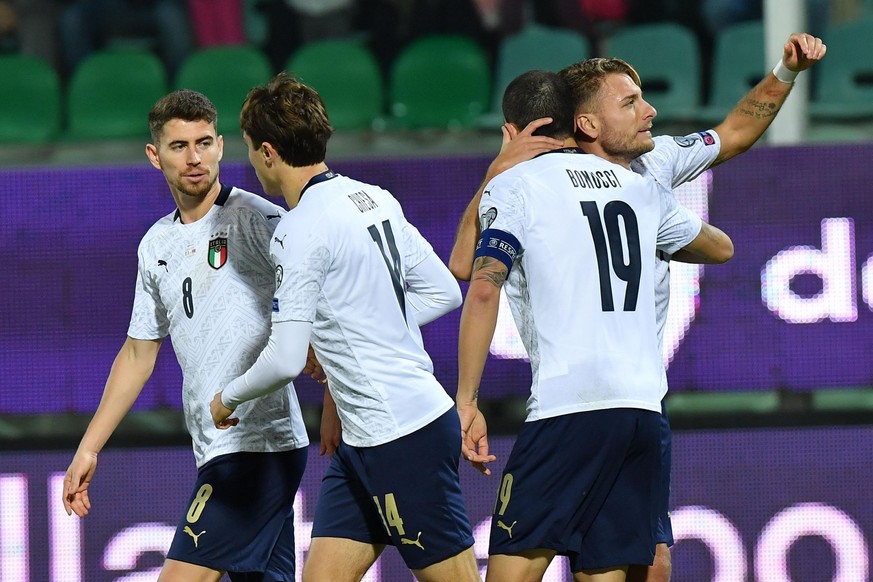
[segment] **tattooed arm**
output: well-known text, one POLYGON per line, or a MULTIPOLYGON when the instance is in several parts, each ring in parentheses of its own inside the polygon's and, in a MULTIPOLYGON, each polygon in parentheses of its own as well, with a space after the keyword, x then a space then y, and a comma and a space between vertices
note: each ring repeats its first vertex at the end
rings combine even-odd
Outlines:
POLYGON ((464 281, 469 281, 471 277, 474 251, 480 235, 478 207, 485 188, 492 178, 521 162, 529 160, 542 153, 559 148, 564 145, 561 140, 533 134, 538 128, 551 122, 553 118, 542 118, 530 122, 521 132, 512 124, 505 124, 502 128, 503 139, 501 149, 497 157, 493 160, 479 189, 467 207, 458 226, 455 241, 448 264, 449 268, 455 277, 464 281))
POLYGON ((478 389, 495 329, 501 288, 508 273, 507 265, 498 260, 487 256, 477 258, 473 264, 473 270, 461 317, 458 348, 459 376, 456 400, 462 428, 462 455, 484 474, 491 474, 483 464, 494 460, 494 456, 488 454, 487 429, 485 420, 478 408, 478 389))
MULTIPOLYGON (((719 164, 749 149, 761 136, 771 123, 781 108, 791 90, 793 83, 782 82, 771 72, 754 87, 734 108, 722 123, 714 128, 721 141, 720 153, 713 165, 719 164)), ((821 39, 805 33, 793 33, 784 46, 782 62, 789 71, 799 72, 807 69, 825 56, 826 48, 821 39)))

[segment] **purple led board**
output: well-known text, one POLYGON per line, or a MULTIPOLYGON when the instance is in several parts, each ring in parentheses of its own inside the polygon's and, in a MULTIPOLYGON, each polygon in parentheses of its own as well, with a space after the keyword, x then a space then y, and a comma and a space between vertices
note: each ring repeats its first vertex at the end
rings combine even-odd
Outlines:
MULTIPOLYGON (((673 582, 864 582, 870 579, 870 541, 873 537, 873 501, 869 489, 873 478, 873 427, 683 432, 675 433, 672 508, 672 516, 677 542, 673 549, 673 582)), ((67 516, 60 501, 63 476, 73 452, 0 452, 0 578, 5 582, 126 582, 155 580, 178 519, 185 511, 195 474, 193 456, 187 448, 104 450, 91 488, 92 513, 84 519, 67 516)), ((499 460, 491 466, 495 474, 486 478, 462 463, 462 485, 476 540, 475 553, 482 568, 486 563, 490 518, 502 469, 512 442, 508 437, 494 437, 490 443, 499 460)), ((298 563, 305 557, 320 481, 328 461, 313 448, 296 503, 298 563)), ((365 580, 369 582, 412 581, 395 550, 389 547, 365 580)), ((546 582, 570 581, 566 560, 556 559, 545 578, 546 582)))
MULTIPOLYGON (((798 390, 873 385, 873 324, 873 189, 867 175, 873 144, 829 147, 757 148, 700 177, 677 193, 683 201, 732 236, 737 254, 727 265, 699 267, 674 264, 671 318, 666 340, 671 389, 713 391, 783 389, 798 390)), ((151 224, 173 207, 163 176, 144 162, 133 166, 0 171, 0 247, 4 252, 0 339, 0 413, 89 412, 96 408, 108 370, 127 329, 135 278, 137 242, 151 224)), ((448 259, 458 218, 491 160, 480 157, 347 161, 331 164, 339 172, 383 186, 400 198, 409 219, 420 228, 444 260, 448 259)), ((484 398, 528 394, 530 369, 515 339, 511 320, 502 319, 482 388, 484 398)), ((424 338, 438 377, 452 394, 456 381, 458 310, 424 328, 424 338)), ((136 404, 136 408, 179 407, 179 370, 168 344, 152 379, 136 404)), ((222 181, 259 192, 253 172, 241 162, 222 165, 222 181)), ((299 387, 302 402, 320 403, 320 389, 304 381, 299 387)))

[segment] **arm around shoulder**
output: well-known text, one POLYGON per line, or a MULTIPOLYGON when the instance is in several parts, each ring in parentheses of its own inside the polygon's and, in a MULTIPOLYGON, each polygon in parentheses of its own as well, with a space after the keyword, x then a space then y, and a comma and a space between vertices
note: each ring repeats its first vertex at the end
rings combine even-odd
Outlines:
POLYGON ((697 236, 692 242, 673 254, 672 259, 680 262, 700 264, 722 264, 733 258, 734 250, 732 241, 728 235, 721 230, 705 222, 702 222, 701 229, 697 236))

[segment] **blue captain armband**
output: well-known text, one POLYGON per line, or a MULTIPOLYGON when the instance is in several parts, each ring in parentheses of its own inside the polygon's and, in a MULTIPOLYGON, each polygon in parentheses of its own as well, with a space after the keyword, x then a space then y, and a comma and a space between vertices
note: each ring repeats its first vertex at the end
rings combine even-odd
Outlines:
POLYGON ((517 238, 508 232, 496 229, 486 229, 481 235, 476 248, 474 256, 474 260, 480 257, 491 257, 496 259, 503 263, 507 268, 507 274, 511 269, 514 261, 521 251, 521 246, 517 238))

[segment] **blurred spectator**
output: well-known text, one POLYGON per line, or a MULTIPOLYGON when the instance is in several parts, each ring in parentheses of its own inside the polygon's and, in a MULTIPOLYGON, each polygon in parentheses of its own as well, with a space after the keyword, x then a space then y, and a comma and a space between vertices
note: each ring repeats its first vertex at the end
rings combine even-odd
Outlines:
POLYGON ((193 47, 193 37, 184 0, 74 0, 61 14, 60 33, 66 74, 70 74, 87 55, 96 50, 103 49, 123 41, 136 41, 145 42, 161 56, 171 77, 193 47))
POLYGON ((490 55, 494 54, 498 38, 497 13, 500 3, 493 0, 360 0, 359 21, 358 27, 367 32, 370 47, 386 74, 397 56, 410 42, 422 36, 438 34, 454 34, 468 36, 476 42, 490 55))
POLYGON ((0 46, 0 50, 12 51, 41 58, 56 68, 58 64, 57 59, 56 27, 60 8, 57 0, 0 0, 0 46))
POLYGON ((529 23, 535 23, 543 26, 573 30, 587 36, 596 48, 602 38, 627 21, 632 12, 634 0, 552 0, 544 1, 522 0, 501 0, 500 28, 501 36, 506 37, 517 33, 529 23))
POLYGON ((244 13, 243 0, 188 0, 189 13, 198 48, 205 48, 211 46, 246 43, 246 37, 244 29, 244 13))
POLYGON ((10 2, 4 1, 0 1, 0 53, 11 52, 17 49, 17 41, 16 37, 18 25, 18 17, 17 12, 10 2))
MULTIPOLYGON (((751 20, 759 20, 763 18, 763 0, 705 0, 701 6, 701 10, 705 26, 711 35, 715 35, 724 28, 734 23, 751 20)), ((829 17, 829 0, 806 0, 807 20, 809 32, 815 36, 824 37, 829 17)))
POLYGON ((320 39, 348 36, 355 32, 355 0, 262 0, 259 7, 267 13, 268 31, 267 39, 264 50, 276 70, 283 69, 291 53, 303 44, 320 39))

